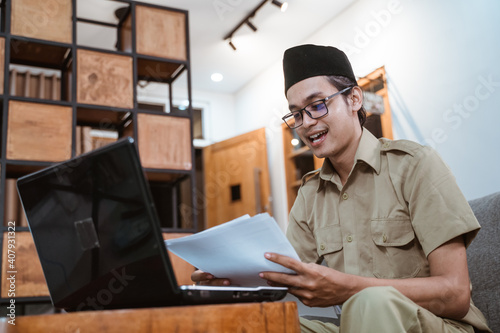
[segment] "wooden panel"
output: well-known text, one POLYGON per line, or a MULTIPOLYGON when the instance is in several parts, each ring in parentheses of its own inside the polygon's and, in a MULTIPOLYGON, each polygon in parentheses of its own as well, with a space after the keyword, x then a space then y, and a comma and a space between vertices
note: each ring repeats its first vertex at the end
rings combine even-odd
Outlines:
POLYGON ((72 9, 71 0, 12 0, 11 33, 17 35, 65 43, 72 43, 72 9))
POLYGON ((71 158, 72 124, 72 107, 55 105, 16 101, 9 101, 9 107, 7 137, 7 158, 15 160, 54 161, 61 161, 71 158))
POLYGON ((8 238, 13 236, 6 232, 3 235, 2 269, 1 296, 4 298, 9 298, 9 287, 10 281, 6 278, 13 274, 15 275, 15 297, 49 296, 48 290, 40 263, 32 237, 30 232, 15 231, 15 238, 8 238), (11 250, 15 251, 15 262, 9 262, 9 254, 8 250, 9 244, 9 239, 15 239, 14 244, 11 240, 10 244, 16 245, 11 250), (13 267, 9 266, 13 263, 13 267), (8 273, 12 271, 16 273, 8 273))
POLYGON ((143 332, 156 333, 171 332, 204 333, 208 332, 227 333, 243 332, 250 333, 300 333, 300 327, 296 302, 273 302, 267 303, 191 306, 159 308, 77 312, 60 314, 16 317, 15 325, 8 324, 9 317, 0 319, 0 330, 4 329, 8 333, 30 333, 49 332, 54 333, 79 332, 83 333, 90 332, 115 333, 128 332, 143 332))
POLYGON ((187 59, 186 52, 186 29, 185 22, 186 18, 184 13, 180 12, 175 12, 161 9, 138 5, 136 8, 136 33, 137 52, 146 55, 174 59, 183 61, 187 59))
POLYGON ((211 227, 246 214, 253 215, 264 212, 272 213, 269 200, 270 196, 270 190, 265 129, 263 128, 208 146, 203 149, 204 164, 204 173, 207 227, 211 227))
POLYGON ((127 56, 78 49, 77 52, 77 102, 80 103, 96 105, 102 105, 125 108, 133 108, 133 81, 132 58, 127 56))
POLYGON ((4 92, 4 71, 5 53, 5 40, 4 38, 0 38, 0 94, 3 94, 4 92))
POLYGON ((192 168, 191 133, 191 127, 189 118, 172 117, 161 115, 156 115, 140 113, 138 116, 138 146, 142 164, 145 168, 168 169, 190 170, 192 168))
MULTIPOLYGON (((178 285, 189 285, 193 283, 191 279, 191 275, 195 268, 190 264, 176 255, 169 251, 169 257, 172 264, 178 285)), ((178 238, 183 237, 190 235, 189 233, 163 233, 163 237, 165 240, 178 238)))

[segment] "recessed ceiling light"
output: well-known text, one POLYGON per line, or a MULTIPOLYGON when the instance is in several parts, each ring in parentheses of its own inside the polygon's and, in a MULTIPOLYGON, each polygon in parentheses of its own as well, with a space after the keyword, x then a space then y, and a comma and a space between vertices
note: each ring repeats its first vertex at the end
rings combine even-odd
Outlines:
POLYGON ((211 80, 215 82, 219 82, 223 80, 223 75, 220 73, 213 73, 211 76, 211 80))

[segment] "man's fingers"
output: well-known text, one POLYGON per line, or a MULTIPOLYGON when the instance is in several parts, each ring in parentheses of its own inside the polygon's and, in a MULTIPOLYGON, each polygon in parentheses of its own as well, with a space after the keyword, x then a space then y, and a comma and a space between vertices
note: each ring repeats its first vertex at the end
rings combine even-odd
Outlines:
POLYGON ((269 281, 270 281, 273 286, 283 286, 287 287, 296 286, 298 282, 297 277, 298 279, 297 275, 293 275, 284 273, 270 272, 261 272, 259 275, 260 277, 269 281))
POLYGON ((302 262, 296 260, 287 256, 281 255, 280 254, 268 252, 264 254, 265 258, 273 262, 290 269, 298 273, 302 271, 302 262))
POLYGON ((198 283, 202 285, 221 286, 226 286, 230 285, 230 281, 227 279, 215 278, 212 274, 208 273, 198 270, 197 270, 192 273, 191 277, 192 281, 198 283))
POLYGON ((191 278, 193 282, 199 282, 214 279, 214 277, 212 274, 208 273, 199 270, 195 270, 191 275, 191 278))

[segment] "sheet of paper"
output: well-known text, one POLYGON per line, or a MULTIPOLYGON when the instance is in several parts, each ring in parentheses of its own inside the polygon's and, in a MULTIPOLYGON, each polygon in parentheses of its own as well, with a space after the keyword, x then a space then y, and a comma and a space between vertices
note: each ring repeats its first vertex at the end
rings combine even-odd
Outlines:
POLYGON ((273 218, 266 213, 250 217, 246 215, 231 221, 189 236, 165 241, 168 249, 202 271, 208 272, 217 277, 230 279, 234 285, 249 286, 266 285, 266 281, 260 278, 258 274, 264 271, 273 271, 293 274, 294 272, 282 266, 269 261, 264 256, 264 252, 273 252, 281 254, 300 260, 297 254, 273 218))

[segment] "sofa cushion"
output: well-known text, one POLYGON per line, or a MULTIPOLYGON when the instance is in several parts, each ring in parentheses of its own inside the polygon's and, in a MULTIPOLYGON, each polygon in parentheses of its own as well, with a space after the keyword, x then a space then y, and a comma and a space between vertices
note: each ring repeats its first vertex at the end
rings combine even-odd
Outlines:
POLYGON ((470 278, 473 286, 472 293, 472 298, 474 303, 483 313, 488 321, 490 328, 495 332, 500 332, 500 191, 481 198, 469 201, 470 205, 482 228, 467 250, 468 263, 470 278))

